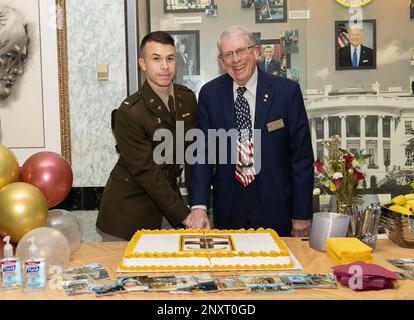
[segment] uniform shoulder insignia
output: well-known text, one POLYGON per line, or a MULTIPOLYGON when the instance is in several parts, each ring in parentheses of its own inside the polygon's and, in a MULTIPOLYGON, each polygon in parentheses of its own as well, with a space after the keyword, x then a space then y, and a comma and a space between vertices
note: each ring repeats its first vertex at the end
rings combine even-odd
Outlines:
POLYGON ((130 107, 140 100, 142 97, 141 93, 139 91, 130 96, 125 99, 122 104, 123 105, 127 107, 130 107))

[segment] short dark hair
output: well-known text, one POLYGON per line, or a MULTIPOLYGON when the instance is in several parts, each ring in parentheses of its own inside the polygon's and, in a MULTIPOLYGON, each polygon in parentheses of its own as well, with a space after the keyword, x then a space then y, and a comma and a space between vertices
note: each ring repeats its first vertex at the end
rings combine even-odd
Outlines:
POLYGON ((140 47, 140 55, 142 55, 144 50, 147 43, 152 41, 166 45, 170 45, 175 46, 175 42, 171 35, 166 32, 162 31, 156 31, 148 34, 142 39, 140 47))

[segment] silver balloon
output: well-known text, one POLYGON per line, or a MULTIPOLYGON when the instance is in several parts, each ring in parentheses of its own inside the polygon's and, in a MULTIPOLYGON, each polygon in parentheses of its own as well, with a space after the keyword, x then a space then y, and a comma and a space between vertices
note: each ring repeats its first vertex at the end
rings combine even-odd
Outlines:
POLYGON ((38 248, 38 256, 46 260, 47 268, 56 265, 63 266, 70 260, 70 246, 68 241, 64 235, 58 230, 46 227, 43 227, 32 230, 23 236, 19 242, 16 250, 16 254, 21 260, 23 262, 29 259, 29 250, 30 242, 27 240, 33 237, 35 238, 35 243, 38 248))
POLYGON ((80 246, 81 241, 82 237, 81 227, 79 221, 71 212, 61 209, 56 209, 52 210, 49 210, 47 218, 46 227, 50 227, 58 230, 62 232, 69 242, 71 250, 71 253, 75 252, 80 246))

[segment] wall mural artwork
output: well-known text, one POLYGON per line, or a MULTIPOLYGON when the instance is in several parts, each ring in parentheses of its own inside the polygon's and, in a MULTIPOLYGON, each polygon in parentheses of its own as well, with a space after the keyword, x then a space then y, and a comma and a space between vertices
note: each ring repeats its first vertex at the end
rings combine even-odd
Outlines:
POLYGON ((53 151, 61 154, 70 162, 70 138, 67 83, 66 35, 65 20, 65 0, 0 0, 0 143, 12 149, 21 163, 34 153, 42 151, 53 151))
POLYGON ((26 146, 35 148, 44 146, 43 100, 41 87, 42 85, 40 45, 39 10, 37 1, 6 1, 0 0, 0 105, 1 135, 0 142, 10 147, 15 148, 26 146), (24 135, 18 133, 23 128, 32 128, 30 134, 24 135))

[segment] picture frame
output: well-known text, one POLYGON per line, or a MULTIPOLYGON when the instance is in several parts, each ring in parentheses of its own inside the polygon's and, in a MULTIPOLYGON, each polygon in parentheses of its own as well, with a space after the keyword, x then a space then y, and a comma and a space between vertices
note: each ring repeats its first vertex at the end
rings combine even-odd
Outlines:
POLYGON ((21 16, 29 39, 27 55, 27 60, 22 67, 23 73, 14 83, 8 102, 3 101, 0 111, 0 119, 3 125, 1 129, 0 142, 8 146, 17 157, 19 164, 23 165, 24 161, 32 155, 42 151, 59 152, 70 164, 71 160, 71 149, 68 80, 66 19, 66 0, 36 0, 14 1, 0 0, 0 6, 7 6, 11 8, 21 16), (29 140, 34 136, 38 139, 35 141, 29 140))
POLYGON ((206 11, 206 7, 213 5, 214 5, 214 0, 185 0, 187 1, 179 0, 164 0, 164 13, 181 13, 200 12, 204 12, 206 11))
POLYGON ((181 84, 185 85, 184 76, 196 76, 200 75, 200 34, 199 30, 175 30, 177 31, 164 30, 168 33, 174 38, 177 50, 177 53, 176 60, 177 58, 175 83, 181 84))
POLYGON ((283 53, 282 50, 280 39, 262 39, 258 45, 259 49, 258 51, 260 54, 256 58, 257 63, 259 68, 271 74, 280 76, 287 77, 287 72, 291 67, 291 55, 283 53), (276 61, 270 64, 266 70, 265 65, 265 51, 269 47, 271 47, 273 51, 272 59, 276 61))
POLYGON ((369 19, 356 23, 353 21, 341 20, 343 21, 335 21, 335 58, 336 70, 353 70, 376 69, 376 57, 377 53, 376 34, 376 19, 369 19), (353 50, 352 42, 356 45, 360 45, 359 49, 353 50))
POLYGON ((127 94, 128 96, 138 91, 141 86, 141 75, 138 64, 140 42, 139 39, 139 25, 138 21, 139 11, 138 0, 124 0, 125 10, 126 32, 126 50, 127 72, 127 94))
POLYGON ((255 23, 280 23, 287 22, 287 0, 255 0, 255 23))

